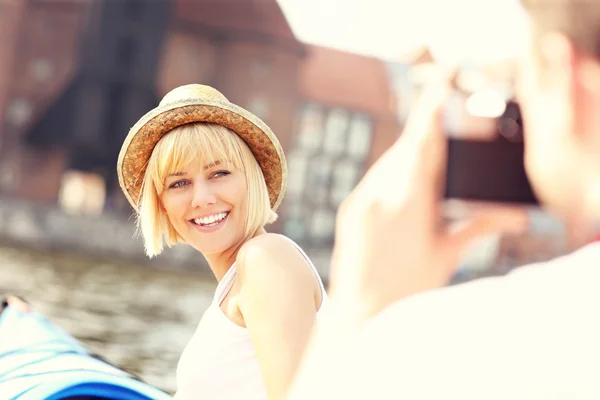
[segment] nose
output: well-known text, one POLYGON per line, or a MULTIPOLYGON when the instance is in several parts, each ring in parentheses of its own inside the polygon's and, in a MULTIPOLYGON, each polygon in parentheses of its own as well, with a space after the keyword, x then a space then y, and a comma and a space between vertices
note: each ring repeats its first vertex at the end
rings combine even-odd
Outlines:
POLYGON ((211 189, 209 185, 205 182, 198 182, 194 184, 193 190, 192 207, 197 208, 205 208, 210 205, 216 203, 216 196, 211 189))

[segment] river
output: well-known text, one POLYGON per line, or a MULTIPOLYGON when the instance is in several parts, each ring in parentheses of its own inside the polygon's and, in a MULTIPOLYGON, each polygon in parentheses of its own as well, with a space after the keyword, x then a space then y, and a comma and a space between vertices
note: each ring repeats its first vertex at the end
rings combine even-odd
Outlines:
POLYGON ((21 248, 0 246, 0 294, 10 292, 25 296, 35 309, 72 334, 93 350, 118 366, 137 374, 148 383, 171 393, 175 391, 175 371, 179 356, 194 331, 201 316, 210 303, 216 284, 212 277, 189 273, 173 272, 117 262, 107 262, 74 255, 40 253, 21 248))
MULTIPOLYGON (((41 252, 23 248, 0 246, 0 294, 13 293, 23 296, 40 312, 90 347, 94 351, 116 365, 139 376, 148 383, 171 393, 176 390, 175 373, 179 356, 192 335, 203 313, 210 303, 217 282, 210 276, 177 270, 157 269, 120 261, 109 262, 79 255, 41 252)), ((476 276, 468 276, 458 281, 472 279, 476 276)))

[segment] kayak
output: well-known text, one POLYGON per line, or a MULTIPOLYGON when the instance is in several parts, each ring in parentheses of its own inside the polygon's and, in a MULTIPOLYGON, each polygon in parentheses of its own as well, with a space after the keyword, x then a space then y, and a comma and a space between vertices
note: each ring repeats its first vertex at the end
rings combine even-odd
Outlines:
POLYGON ((5 400, 173 400, 170 395, 148 384, 131 374, 109 363, 93 353, 67 332, 55 325, 41 314, 34 312, 24 312, 7 304, 0 312, 0 399, 5 400))

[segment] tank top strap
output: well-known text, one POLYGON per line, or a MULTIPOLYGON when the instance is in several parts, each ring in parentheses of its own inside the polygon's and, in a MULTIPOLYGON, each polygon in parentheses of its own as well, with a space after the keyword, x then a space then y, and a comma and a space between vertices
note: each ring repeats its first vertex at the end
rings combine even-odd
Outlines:
POLYGON ((312 269, 319 283, 320 289, 321 289, 321 293, 323 300, 326 296, 326 291, 324 285, 320 276, 320 274, 310 258, 308 256, 306 253, 296 242, 284 235, 280 235, 282 236, 292 243, 294 246, 300 253, 305 259, 312 269))
MULTIPOLYGON (((218 284, 215 293, 213 301, 219 306, 232 288, 236 274, 236 264, 234 263, 227 272, 218 284)), ((300 253, 305 259, 313 271, 319 283, 322 297, 326 298, 326 291, 319 273, 316 267, 306 253, 296 242, 284 235, 280 235, 291 243, 300 253)))
POLYGON ((236 265, 234 262, 218 284, 215 291, 215 295, 213 300, 219 307, 224 299, 232 288, 236 274, 236 265))

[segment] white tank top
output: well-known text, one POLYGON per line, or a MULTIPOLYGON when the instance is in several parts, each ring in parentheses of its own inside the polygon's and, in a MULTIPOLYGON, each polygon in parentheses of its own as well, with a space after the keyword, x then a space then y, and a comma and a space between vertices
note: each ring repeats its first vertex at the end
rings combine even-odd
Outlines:
MULTIPOLYGON (((205 312, 193 336, 181 355, 177 369, 177 387, 176 400, 266 400, 267 398, 260 369, 248 331, 231 321, 221 310, 220 305, 232 287, 236 273, 235 262, 219 283, 212 302, 205 312)), ((317 313, 317 321, 327 303, 325 290, 316 268, 302 249, 295 242, 294 245, 306 259, 315 273, 321 288, 322 302, 317 313)))

